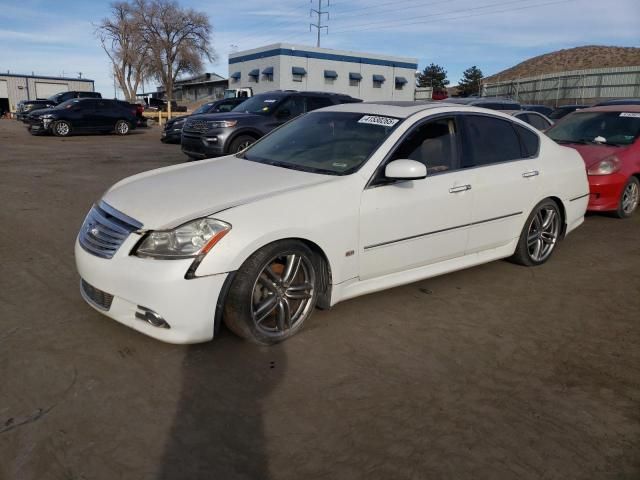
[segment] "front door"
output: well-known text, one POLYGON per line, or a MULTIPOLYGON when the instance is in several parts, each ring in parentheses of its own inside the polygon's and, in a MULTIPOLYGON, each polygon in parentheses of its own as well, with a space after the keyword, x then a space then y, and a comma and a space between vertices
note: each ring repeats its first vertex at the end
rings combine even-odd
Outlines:
POLYGON ((472 207, 474 170, 465 171, 459 168, 459 149, 458 128, 456 118, 452 116, 420 122, 408 132, 365 190, 361 198, 359 251, 360 255, 359 275, 362 280, 435 263, 464 255, 466 247, 472 207), (390 182, 384 178, 384 165, 390 161, 407 158, 425 163, 428 177, 420 180, 390 182))

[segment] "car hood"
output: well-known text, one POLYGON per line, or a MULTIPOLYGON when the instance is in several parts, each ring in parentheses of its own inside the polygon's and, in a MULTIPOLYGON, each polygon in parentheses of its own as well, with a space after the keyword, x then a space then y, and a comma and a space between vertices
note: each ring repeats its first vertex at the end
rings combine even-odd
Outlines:
POLYGON ((210 215, 223 210, 250 203, 285 192, 334 180, 340 177, 310 173, 262 164, 238 158, 234 156, 227 156, 218 158, 157 169, 129 177, 117 183, 105 193, 103 200, 111 206, 142 223, 144 229, 163 229, 172 228, 193 219, 210 215))
POLYGON ((590 145, 567 143, 562 145, 573 148, 579 152, 584 162, 587 169, 588 169, 600 161, 607 157, 620 152, 625 148, 606 145, 599 145, 589 144, 590 145))
POLYGON ((29 111, 29 115, 34 115, 36 116, 51 113, 56 109, 52 108, 37 108, 29 111))

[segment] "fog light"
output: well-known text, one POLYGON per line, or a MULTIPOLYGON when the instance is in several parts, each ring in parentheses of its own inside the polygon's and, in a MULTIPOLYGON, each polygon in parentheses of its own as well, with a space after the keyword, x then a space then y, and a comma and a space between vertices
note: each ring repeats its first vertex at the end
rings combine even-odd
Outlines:
POLYGON ((218 138, 216 137, 209 137, 205 138, 205 141, 209 143, 216 143, 218 142, 218 138))
POLYGON ((170 325, 156 312, 152 310, 142 306, 138 305, 138 310, 135 314, 135 317, 146 322, 155 327, 169 329, 170 325))

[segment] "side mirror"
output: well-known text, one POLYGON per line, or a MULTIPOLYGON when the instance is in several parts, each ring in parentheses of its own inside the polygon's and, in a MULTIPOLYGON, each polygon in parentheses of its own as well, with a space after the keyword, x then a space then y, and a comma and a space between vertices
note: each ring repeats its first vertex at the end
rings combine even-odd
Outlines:
POLYGON ((284 110, 281 110, 276 113, 276 117, 280 119, 287 118, 288 118, 291 116, 291 112, 287 109, 282 109, 284 110))
POLYGON ((417 161, 408 159, 400 159, 390 162, 385 168, 385 177, 390 179, 405 180, 417 180, 426 178, 427 174, 427 169, 425 165, 417 161))

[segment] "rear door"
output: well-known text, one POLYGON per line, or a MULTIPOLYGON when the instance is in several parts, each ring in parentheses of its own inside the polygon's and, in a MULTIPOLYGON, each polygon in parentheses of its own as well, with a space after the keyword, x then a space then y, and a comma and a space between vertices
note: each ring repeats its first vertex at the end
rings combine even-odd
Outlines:
POLYGON ((503 246, 519 237, 523 225, 538 197, 540 189, 539 183, 541 174, 538 156, 539 138, 533 131, 502 118, 479 114, 463 114, 464 132, 462 167, 475 171, 473 187, 474 196, 467 254, 503 246))

